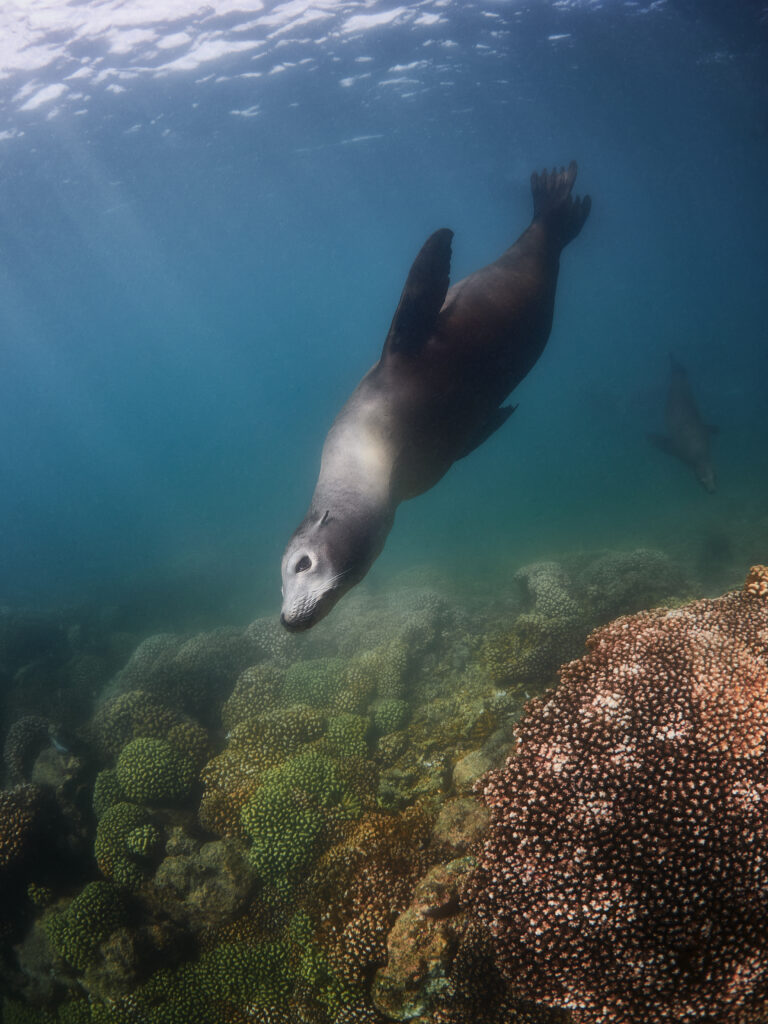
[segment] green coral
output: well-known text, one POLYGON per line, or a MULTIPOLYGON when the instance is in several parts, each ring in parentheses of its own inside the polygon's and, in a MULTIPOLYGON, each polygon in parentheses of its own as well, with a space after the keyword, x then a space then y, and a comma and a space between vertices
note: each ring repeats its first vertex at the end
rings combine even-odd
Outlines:
POLYGON ((38 907, 44 907, 49 905, 53 900, 53 891, 50 887, 31 881, 27 887, 27 896, 34 905, 38 907))
POLYGON ((18 1000, 5 997, 2 1003, 2 1012, 0 1018, 4 1024, 57 1024, 56 1015, 48 1011, 28 1005, 18 1000))
POLYGON ((45 920, 44 926, 53 949, 73 966, 80 970, 85 970, 91 961, 98 944, 125 922, 125 907, 120 893, 114 885, 105 881, 89 882, 64 910, 53 911, 45 920))
POLYGON ((241 810, 241 821, 244 831, 252 840, 249 859, 264 882, 275 884, 297 873, 311 861, 324 821, 322 813, 316 805, 299 805, 289 788, 276 783, 262 785, 241 810))
POLYGON ((325 728, 325 717, 317 710, 302 704, 295 704, 288 707, 276 709, 244 719, 231 731, 230 748, 242 749, 247 753, 249 761, 255 758, 259 764, 268 767, 281 760, 294 754, 305 744, 321 736, 325 728))
POLYGON ((139 803, 176 801, 188 795, 197 774, 193 760, 165 739, 142 737, 129 742, 123 749, 117 763, 117 781, 128 799, 139 803))
POLYGON ((165 736, 170 728, 176 723, 178 716, 143 690, 134 690, 110 699, 99 708, 90 726, 90 730, 94 744, 99 754, 106 760, 116 757, 125 744, 138 737, 147 736, 159 738, 165 736))
POLYGON ((142 830, 151 823, 146 810, 130 803, 124 802, 110 807, 104 814, 98 823, 94 848, 97 863, 103 875, 119 885, 133 887, 140 885, 144 878, 146 866, 141 855, 137 853, 137 830, 142 830))
POLYGON ((548 619, 534 612, 519 615, 511 629, 491 634, 485 637, 480 650, 481 664, 492 683, 499 688, 525 688, 539 691, 555 680, 557 669, 561 664, 576 656, 583 643, 585 629, 580 620, 548 619))
POLYGON ((91 1024, 92 1020, 91 1007, 87 999, 83 998, 72 998, 59 1006, 59 1018, 60 1024, 91 1024))
POLYGON ((203 954, 198 961, 184 964, 175 970, 161 969, 129 995, 109 1004, 94 1004, 92 1014, 93 1024, 189 1024, 228 1024, 234 1020, 253 1019, 256 1009, 262 1009, 272 1014, 285 1006, 293 986, 293 974, 289 965, 288 946, 280 941, 262 941, 251 945, 237 941, 224 943, 203 954))
POLYGON ((274 704, 276 693, 282 689, 284 677, 283 670, 270 663, 249 667, 239 677, 232 693, 222 707, 221 718, 224 729, 230 731, 240 722, 253 716, 254 708, 266 710, 274 704))
POLYGON ((312 942, 315 930, 310 916, 306 909, 302 907, 297 910, 292 916, 289 921, 286 928, 286 936, 289 942, 299 948, 303 948, 307 946, 312 942))
POLYGON ((298 795, 303 795, 312 802, 324 807, 331 807, 338 802, 342 794, 342 787, 337 769, 330 757, 311 747, 308 747, 294 757, 268 772, 264 779, 264 785, 279 785, 298 795))
POLYGON ((196 975, 199 988, 212 1002, 223 1001, 241 1005, 246 1003, 264 1007, 273 1007, 285 1002, 292 988, 292 981, 288 967, 288 949, 284 942, 277 941, 263 941, 254 945, 238 942, 224 943, 202 957, 197 966, 196 975))
POLYGON ((152 824, 148 823, 136 827, 127 834, 125 842, 127 852, 138 858, 147 858, 152 856, 159 846, 161 839, 161 832, 152 824))
POLYGON ((374 729, 378 735, 383 736, 400 730, 405 727, 409 712, 408 704, 403 700, 392 698, 386 698, 378 701, 372 707, 374 729))
POLYGON ((321 1009, 322 1018, 334 1020, 342 1009, 356 1001, 362 1001, 364 994, 363 984, 344 979, 333 969, 327 954, 322 948, 314 944, 309 944, 303 948, 296 972, 297 984, 302 986, 311 1000, 321 1009))
POLYGON ((339 658, 319 658, 314 659, 298 661, 289 666, 285 674, 283 686, 283 696, 286 702, 307 704, 314 707, 323 708, 333 704, 334 700, 340 692, 344 690, 346 683, 346 660, 339 658))
POLYGON ((101 818, 108 808, 118 803, 125 801, 125 795, 118 780, 116 769, 107 769, 98 773, 95 780, 93 796, 93 809, 97 818, 101 818))
POLYGON ((190 758, 198 769, 204 765, 210 755, 210 747, 206 730, 196 722, 190 719, 184 719, 172 727, 168 732, 166 738, 170 744, 190 758))
POLYGON ((292 950, 292 959, 295 963, 295 975, 296 985, 303 993, 305 1000, 315 1004, 320 1013, 319 1019, 334 1019, 341 1009, 363 996, 363 988, 340 978, 331 965, 326 952, 317 944, 312 920, 306 910, 302 908, 295 913, 289 922, 285 933, 292 950))
POLYGON ((349 671, 350 680, 360 685, 362 680, 369 680, 369 692, 375 692, 379 698, 402 698, 405 686, 405 677, 408 665, 408 648, 401 640, 393 640, 361 653, 354 660, 349 671))
POLYGON ((245 833, 252 841, 249 858, 264 882, 279 885, 291 880, 310 863, 316 851, 326 818, 324 810, 340 802, 343 792, 337 771, 331 759, 313 748, 307 748, 295 757, 266 772, 259 787, 242 808, 241 824, 245 833))
POLYGON ((110 1003, 94 1003, 92 1007, 92 1024, 191 1024, 223 1024, 224 1017, 213 1013, 208 997, 196 987, 196 964, 186 964, 175 970, 163 969, 157 972, 144 984, 128 995, 110 1003))
POLYGON ((368 719, 364 716, 346 712, 329 717, 326 736, 326 744, 331 753, 342 758, 346 757, 365 758, 368 754, 368 748, 366 738, 369 727, 368 719))

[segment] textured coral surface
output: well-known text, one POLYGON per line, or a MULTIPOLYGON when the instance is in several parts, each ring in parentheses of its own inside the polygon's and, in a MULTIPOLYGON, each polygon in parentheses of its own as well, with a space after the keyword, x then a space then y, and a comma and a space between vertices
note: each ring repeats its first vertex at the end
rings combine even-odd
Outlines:
POLYGON ((383 1024, 388 1020, 435 1024, 557 1024, 567 1018, 747 1024, 763 986, 764 842, 761 765, 765 762, 765 570, 753 570, 745 593, 680 607, 696 587, 664 553, 641 549, 535 562, 512 571, 496 589, 456 587, 416 569, 378 593, 359 587, 310 634, 289 635, 274 617, 193 635, 134 635, 98 627, 101 619, 29 628, 24 617, 7 617, 6 664, 14 685, 1 691, 6 789, 0 791, 0 977, 3 1024, 383 1024), (504 769, 527 698, 554 685, 561 662, 581 654, 587 634, 613 617, 656 605, 664 609, 623 619, 592 635, 588 656, 564 669, 560 688, 533 702, 520 728, 519 753, 504 769), (487 808, 471 794, 475 781, 489 770, 487 808), (491 821, 481 870, 471 878, 491 821))
POLYGON ((764 587, 768 570, 754 569, 743 591, 669 611, 657 610, 619 619, 589 637, 586 656, 562 668, 560 687, 528 705, 519 729, 517 751, 504 768, 485 777, 478 786, 493 818, 472 891, 473 912, 491 929, 496 959, 506 976, 528 997, 573 1010, 573 1020, 589 1022, 760 1021, 768 988, 768 600, 764 587))

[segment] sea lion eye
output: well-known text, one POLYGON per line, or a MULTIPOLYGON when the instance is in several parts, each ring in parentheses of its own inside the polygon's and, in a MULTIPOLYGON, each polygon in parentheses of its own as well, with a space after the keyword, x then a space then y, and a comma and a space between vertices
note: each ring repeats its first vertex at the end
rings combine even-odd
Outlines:
POLYGON ((303 572, 311 568, 312 564, 311 560, 306 554, 300 558, 295 567, 295 572, 298 573, 303 572))

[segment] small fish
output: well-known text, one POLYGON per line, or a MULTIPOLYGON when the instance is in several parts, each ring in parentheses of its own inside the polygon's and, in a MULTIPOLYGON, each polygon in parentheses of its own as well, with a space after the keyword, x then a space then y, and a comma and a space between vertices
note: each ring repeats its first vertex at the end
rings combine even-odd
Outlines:
POLYGON ((55 734, 51 733, 50 736, 50 740, 52 745, 57 752, 62 755, 71 753, 70 748, 61 741, 55 734))

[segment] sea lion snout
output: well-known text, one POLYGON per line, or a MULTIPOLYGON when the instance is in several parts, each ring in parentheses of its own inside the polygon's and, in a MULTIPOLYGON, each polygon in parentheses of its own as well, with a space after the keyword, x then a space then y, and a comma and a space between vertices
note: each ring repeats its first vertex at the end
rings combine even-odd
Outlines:
POLYGON ((326 511, 321 517, 308 517, 295 533, 285 552, 282 565, 282 584, 283 602, 280 620, 284 627, 293 633, 309 629, 328 613, 338 598, 335 592, 339 581, 339 574, 333 569, 333 559, 328 540, 328 527, 329 515, 326 511))
POLYGON ((346 589, 340 589, 332 583, 326 584, 321 580, 314 582, 302 580, 294 586, 286 589, 280 619, 282 624, 289 632, 300 632, 308 630, 327 615, 346 589))
POLYGON ((314 623, 314 619, 297 620, 295 621, 287 619, 285 613, 281 612, 280 619, 281 624, 290 632, 300 632, 308 630, 314 623))

